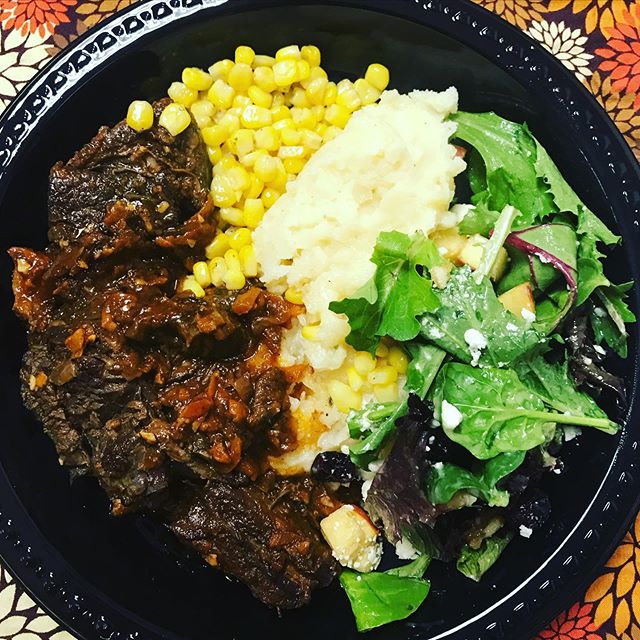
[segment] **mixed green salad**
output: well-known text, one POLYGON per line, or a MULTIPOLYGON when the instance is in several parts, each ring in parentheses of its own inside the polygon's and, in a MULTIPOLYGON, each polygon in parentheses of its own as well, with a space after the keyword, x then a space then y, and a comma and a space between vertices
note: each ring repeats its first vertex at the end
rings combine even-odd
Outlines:
POLYGON ((339 579, 351 602, 359 631, 364 631, 409 616, 427 597, 430 585, 424 574, 432 560, 453 561, 464 576, 477 581, 496 561, 515 535, 528 537, 548 521, 550 501, 538 485, 543 471, 560 472, 559 447, 585 427, 614 435, 620 427, 600 406, 625 408, 625 384, 602 366, 607 355, 627 356, 627 324, 636 320, 625 299, 633 283, 613 284, 602 267, 606 252, 621 241, 579 198, 526 125, 510 122, 493 113, 458 113, 453 116, 457 125, 456 144, 464 145, 472 205, 455 232, 437 243, 421 234, 380 233, 371 261, 377 266, 374 277, 353 297, 332 303, 331 309, 348 317, 351 331, 346 341, 355 348, 373 353, 385 336, 401 343, 411 356, 406 382, 407 400, 397 403, 373 403, 348 415, 351 460, 365 475, 375 469, 363 506, 371 519, 380 525, 388 543, 410 549, 411 562, 385 571, 359 573, 345 569, 339 579))

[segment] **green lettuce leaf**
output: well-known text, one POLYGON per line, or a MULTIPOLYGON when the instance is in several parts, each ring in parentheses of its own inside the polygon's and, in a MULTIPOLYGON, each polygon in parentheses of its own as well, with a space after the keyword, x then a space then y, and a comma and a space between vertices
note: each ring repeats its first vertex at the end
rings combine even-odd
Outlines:
POLYGON ((350 298, 332 302, 329 308, 336 313, 344 313, 348 317, 351 330, 345 341, 358 350, 374 353, 382 336, 389 336, 399 341, 412 340, 419 333, 419 324, 416 318, 426 312, 435 310, 438 304, 429 278, 419 274, 417 266, 429 268, 445 263, 435 245, 420 232, 410 236, 396 231, 380 233, 371 260, 377 267, 373 278, 350 298))
POLYGON ((453 441, 464 447, 479 459, 488 459, 505 452, 526 451, 547 442, 554 435, 556 423, 593 427, 610 434, 616 433, 619 426, 606 418, 587 417, 547 411, 542 399, 521 382, 514 371, 494 368, 477 368, 457 363, 448 363, 443 366, 434 384, 433 398, 436 416, 442 421, 444 433, 453 441), (456 425, 451 422, 451 413, 459 413, 456 425))
POLYGON ((420 332, 423 337, 446 351, 462 362, 471 362, 473 358, 469 345, 465 339, 465 333, 471 329, 475 329, 483 335, 488 346, 482 350, 478 361, 480 365, 505 366, 529 351, 543 341, 544 337, 511 313, 500 303, 489 280, 485 278, 479 283, 474 280, 471 270, 467 266, 454 271, 446 287, 435 294, 440 302, 436 312, 426 313, 420 320, 420 332))
POLYGON ((626 302, 627 293, 633 286, 632 281, 619 285, 612 285, 598 289, 597 294, 596 306, 591 310, 590 318, 595 338, 597 344, 607 343, 619 356, 627 358, 627 342, 628 334, 625 323, 634 323, 636 318, 626 302))
POLYGON ((477 582, 497 560, 512 539, 512 533, 506 533, 493 536, 484 540, 479 549, 474 549, 467 545, 464 546, 458 559, 456 565, 457 569, 465 576, 477 582))
POLYGON ((509 504, 509 492, 497 488, 497 483, 520 466, 524 460, 525 453, 521 451, 508 453, 503 453, 489 460, 480 474, 475 474, 461 467, 447 463, 434 465, 431 470, 427 482, 427 494, 431 503, 435 505, 448 503, 458 491, 465 490, 474 495, 483 499, 489 506, 504 507, 509 504))

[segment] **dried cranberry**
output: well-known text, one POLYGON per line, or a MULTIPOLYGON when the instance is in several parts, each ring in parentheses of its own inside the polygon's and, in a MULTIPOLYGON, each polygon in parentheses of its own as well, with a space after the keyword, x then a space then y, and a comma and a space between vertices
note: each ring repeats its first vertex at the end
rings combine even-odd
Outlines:
POLYGON ((356 467, 347 455, 340 452, 322 452, 316 456, 311 468, 311 474, 317 479, 324 482, 338 482, 344 484, 348 484, 359 477, 356 467))

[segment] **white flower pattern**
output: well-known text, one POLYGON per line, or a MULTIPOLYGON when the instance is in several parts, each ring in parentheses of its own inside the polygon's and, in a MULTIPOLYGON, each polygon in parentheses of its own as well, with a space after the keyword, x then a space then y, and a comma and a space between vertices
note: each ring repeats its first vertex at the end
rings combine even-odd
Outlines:
POLYGON ((0 565, 0 640, 74 640, 73 636, 59 627, 56 622, 47 615, 27 594, 20 591, 10 574, 0 565))
POLYGON ((526 32, 531 37, 540 43, 578 77, 580 81, 585 82, 587 78, 592 75, 592 71, 589 67, 590 63, 594 56, 586 52, 584 46, 587 42, 587 36, 583 35, 580 28, 571 29, 565 25, 564 21, 552 22, 543 19, 539 21, 533 21, 526 32))

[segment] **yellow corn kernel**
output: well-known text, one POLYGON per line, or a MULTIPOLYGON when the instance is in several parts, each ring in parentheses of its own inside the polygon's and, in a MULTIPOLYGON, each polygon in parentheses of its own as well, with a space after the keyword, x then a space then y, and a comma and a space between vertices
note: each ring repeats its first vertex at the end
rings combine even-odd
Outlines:
POLYGON ((275 55, 276 61, 289 60, 298 60, 302 58, 300 48, 296 45, 291 45, 282 48, 277 51, 275 55))
POLYGON ((217 257, 223 256, 226 251, 230 248, 229 237, 223 233, 218 233, 205 249, 205 254, 207 259, 211 260, 217 257))
POLYGON ((164 108, 159 118, 159 125, 165 128, 172 136, 176 136, 188 128, 191 122, 191 117, 186 108, 182 105, 172 102, 164 108))
POLYGON ((182 282, 180 289, 181 292, 189 292, 199 298, 205 297, 205 292, 201 285, 197 282, 194 276, 186 276, 182 282))
MULTIPOLYGON (((287 127, 280 130, 280 137, 283 145, 290 146, 294 146, 299 145, 302 137, 299 131, 292 127, 287 127)), ((295 125, 292 120, 293 127, 295 125)))
MULTIPOLYGON (((245 195, 246 199, 255 199, 259 198, 264 188, 264 184, 254 173, 249 176, 250 184, 246 191, 245 195)), ((259 151, 255 153, 261 153, 259 151)))
POLYGON ((306 155, 306 151, 304 147, 300 145, 292 146, 284 145, 279 148, 278 153, 278 157, 283 160, 290 158, 301 158, 306 155))
POLYGON ((385 358, 389 355, 389 350, 388 346, 384 343, 380 342, 377 347, 375 353, 377 357, 381 358, 385 358))
POLYGON ((274 80, 278 87, 285 87, 289 86, 295 82, 297 78, 298 70, 297 65, 295 60, 287 59, 283 59, 276 62, 273 68, 274 80))
POLYGON ((224 278, 226 274, 227 270, 226 262, 222 256, 215 256, 209 263, 209 269, 212 285, 216 287, 221 287, 224 282, 224 278))
POLYGON ((233 156, 225 155, 218 163, 213 169, 214 176, 223 174, 230 169, 234 167, 238 166, 238 162, 233 156))
POLYGON ((400 348, 396 346, 392 346, 389 350, 389 354, 388 359, 390 365, 400 374, 405 374, 407 370, 409 360, 406 353, 400 348))
POLYGON ((283 93, 279 92, 275 92, 273 95, 273 107, 278 107, 284 105, 285 105, 286 101, 285 96, 283 93))
POLYGON ((360 78, 354 84, 355 89, 363 105, 367 105, 375 103, 379 99, 381 92, 370 84, 367 80, 360 78))
POLYGON ((230 248, 234 249, 238 251, 242 247, 251 244, 252 240, 252 234, 249 228, 241 227, 234 230, 229 236, 229 240, 230 248))
POLYGON ((209 269, 207 263, 203 261, 198 261, 193 266, 193 274, 195 279, 200 286, 204 288, 210 286, 211 282, 210 274, 209 269))
POLYGON ((282 193, 282 192, 286 191, 287 183, 289 179, 289 175, 285 170, 283 162, 280 158, 276 158, 277 165, 277 174, 276 179, 270 182, 268 187, 270 187, 282 193))
POLYGON ((376 368, 376 362, 369 352, 361 351, 363 352, 357 352, 354 358, 354 367, 359 374, 363 376, 366 376, 376 368))
MULTIPOLYGON (((278 200, 282 193, 273 188, 266 188, 263 192, 261 198, 265 208, 266 209, 270 208, 278 200)), ((268 182, 273 182, 272 180, 268 182)))
POLYGON ((346 79, 343 79, 337 83, 337 94, 339 95, 353 88, 354 86, 350 79, 344 78, 346 79))
POLYGON ((247 169, 249 169, 253 167, 258 156, 267 153, 263 150, 255 150, 243 155, 239 159, 241 164, 247 169))
POLYGON ((233 112, 234 109, 238 109, 237 115, 240 116, 244 108, 252 103, 251 99, 247 96, 243 95, 235 95, 233 102, 233 106, 231 110, 229 110, 233 112))
POLYGON ((152 105, 149 102, 140 100, 132 101, 129 106, 126 120, 129 127, 138 132, 144 131, 149 129, 153 126, 154 118, 154 113, 152 105))
POLYGON ((293 106, 298 107, 307 107, 311 106, 306 94, 305 90, 301 87, 295 87, 291 93, 290 101, 293 106))
POLYGON ((239 165, 226 171, 224 175, 229 182, 232 188, 237 191, 243 191, 250 186, 250 180, 249 175, 245 168, 239 165))
POLYGON ((237 156, 241 157, 251 153, 254 149, 254 132, 248 129, 240 129, 230 137, 230 141, 235 148, 235 152, 237 156))
POLYGON ((229 72, 227 79, 229 85, 239 92, 244 92, 250 87, 253 81, 253 71, 249 64, 241 63, 236 63, 229 72))
POLYGON ((328 387, 330 396, 333 403, 341 412, 346 413, 354 409, 360 409, 362 402, 362 398, 360 394, 352 390, 348 385, 336 380, 329 381, 328 387))
POLYGON ((240 121, 239 117, 231 113, 227 112, 222 117, 217 123, 227 129, 229 137, 240 128, 240 121))
POLYGON ((295 157, 288 157, 290 158, 285 158, 283 162, 285 169, 288 174, 296 175, 300 173, 305 166, 305 162, 303 158, 295 157))
POLYGON ((323 122, 321 122, 316 125, 314 132, 318 134, 324 141, 324 136, 328 128, 329 128, 327 124, 323 122))
POLYGON ((275 81, 273 68, 268 67, 257 67, 254 72, 254 81, 256 86, 265 92, 270 93, 276 90, 277 86, 275 81))
POLYGON ((336 103, 345 107, 351 112, 353 112, 359 108, 362 104, 359 96, 357 91, 352 87, 351 87, 341 93, 339 92, 336 99, 336 103))
POLYGON ((341 133, 341 129, 335 126, 329 126, 325 131, 323 135, 323 141, 324 143, 328 142, 333 139, 341 133))
POLYGON ((167 92, 170 98, 176 103, 181 104, 186 107, 190 107, 198 98, 198 91, 190 88, 181 82, 173 82, 170 86, 167 92))
POLYGON ((191 104, 190 109, 193 119, 201 130, 202 129, 211 124, 211 120, 215 112, 215 108, 213 104, 206 99, 198 100, 191 104))
POLYGON ((222 151, 220 147, 211 147, 207 146, 207 154, 211 164, 216 165, 222 158, 222 151))
POLYGON ((226 273, 224 279, 224 283, 227 289, 232 290, 237 290, 241 289, 245 286, 246 282, 246 278, 240 269, 231 269, 229 268, 226 273))
POLYGON ((350 367, 347 371, 347 377, 349 385, 352 390, 357 392, 361 390, 364 383, 364 379, 358 372, 354 367, 350 367))
POLYGON ((323 105, 325 93, 328 83, 327 79, 323 78, 316 78, 309 83, 305 91, 307 99, 311 105, 323 105))
POLYGON ((253 62, 254 67, 272 67, 276 61, 274 57, 266 55, 256 55, 253 62))
POLYGON ((275 151, 278 149, 280 142, 280 137, 277 131, 271 125, 260 129, 255 132, 255 144, 258 149, 263 149, 267 151, 275 151))
POLYGON ((382 92, 386 89, 389 83, 389 72, 388 68, 381 64, 375 63, 369 66, 365 74, 365 80, 375 88, 382 92))
POLYGON ((298 128, 303 128, 312 129, 317 124, 317 120, 312 111, 308 108, 303 108, 293 107, 291 110, 291 117, 298 128))
POLYGON ((238 251, 234 249, 230 249, 225 252, 224 257, 226 265, 229 270, 235 270, 240 271, 240 265, 238 251))
POLYGON ((310 341, 319 341, 319 336, 320 324, 313 324, 311 325, 307 325, 301 328, 301 333, 302 337, 310 341))
POLYGON ((344 105, 333 104, 328 106, 325 113, 325 120, 332 125, 343 129, 349 120, 351 113, 344 105))
POLYGON ((386 385, 397 381, 398 373, 396 369, 389 365, 384 366, 377 366, 374 370, 369 373, 367 378, 369 383, 373 385, 386 385))
POLYGON ((252 85, 248 90, 248 96, 253 103, 257 106, 267 108, 271 108, 273 99, 273 96, 256 85, 252 85))
POLYGON ((324 98, 324 106, 330 106, 336 103, 337 96, 337 85, 333 82, 328 82, 325 89, 324 98))
POLYGON ((262 155, 255 160, 254 169, 255 174, 262 182, 267 183, 271 182, 277 178, 277 160, 268 155, 262 155))
POLYGON ((243 216, 244 222, 249 228, 254 229, 260 224, 265 212, 265 206, 262 199, 256 197, 254 198, 248 198, 245 200, 243 216))
POLYGON ((321 53, 318 47, 311 45, 306 45, 301 48, 301 54, 302 58, 308 62, 311 67, 318 67, 321 63, 321 53))
POLYGON ((194 67, 186 67, 182 73, 182 81, 187 87, 196 91, 206 91, 212 86, 213 82, 212 76, 204 70, 194 67))
POLYGON ((213 84, 207 93, 207 97, 210 102, 221 109, 227 109, 231 108, 235 95, 235 91, 233 87, 229 85, 224 79, 218 79, 213 84))
POLYGON ((243 274, 247 277, 256 277, 258 274, 258 265, 253 245, 247 245, 242 247, 241 247, 238 253, 243 274))
POLYGON ((397 384, 391 383, 392 384, 380 385, 374 385, 373 390, 377 400, 380 402, 394 402, 398 401, 399 397, 399 390, 397 384))
POLYGON ((226 175, 218 174, 220 175, 214 175, 211 185, 211 191, 213 199, 215 205, 222 208, 226 208, 230 207, 237 202, 237 198, 236 191, 226 175))
POLYGON ((211 147, 220 147, 229 137, 229 133, 226 127, 220 124, 216 124, 203 128, 201 134, 205 144, 211 147))
POLYGON ((271 109, 273 123, 287 121, 291 120, 291 116, 289 108, 283 104, 278 106, 271 109))
POLYGON ((238 208, 229 206, 220 208, 220 219, 230 225, 239 226, 244 224, 243 215, 243 211, 238 208))
POLYGON ((296 77, 297 82, 303 82, 308 79, 309 79, 311 70, 309 63, 305 60, 298 60, 296 63, 297 75, 297 79, 296 77))
POLYGON ((301 142, 303 146, 307 149, 312 150, 316 150, 320 148, 322 144, 322 137, 313 131, 306 129, 301 132, 301 142))
POLYGON ((241 121, 245 127, 253 129, 258 129, 272 124, 272 115, 269 109, 253 105, 247 105, 242 112, 241 121))
POLYGON ((234 57, 236 63, 242 63, 250 65, 254 62, 255 56, 255 51, 251 47, 242 45, 236 48, 235 53, 235 59, 234 57))
POLYGON ((208 71, 212 78, 213 78, 214 82, 219 79, 226 80, 230 71, 234 64, 232 60, 228 59, 224 59, 216 62, 208 68, 208 71))
POLYGON ((302 291, 291 287, 289 287, 285 292, 284 296, 287 301, 293 304, 298 305, 304 305, 303 295, 302 291))

